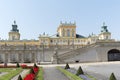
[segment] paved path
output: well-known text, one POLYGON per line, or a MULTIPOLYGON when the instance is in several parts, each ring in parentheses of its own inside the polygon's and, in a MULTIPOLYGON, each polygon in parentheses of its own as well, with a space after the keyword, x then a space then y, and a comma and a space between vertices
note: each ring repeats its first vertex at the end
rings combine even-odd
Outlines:
POLYGON ((11 79, 12 80, 17 80, 19 75, 21 75, 23 77, 26 75, 29 70, 23 70, 23 71, 11 79))
MULTIPOLYGON (((88 64, 86 65, 82 65, 82 68, 84 72, 94 77, 98 80, 109 80, 109 78, 112 72, 114 73, 117 79, 118 80, 120 80, 120 62, 106 62, 102 63, 103 62, 99 63, 93 63, 89 65, 88 64)), ((73 66, 77 69, 79 67, 75 66, 73 66)))
POLYGON ((0 77, 4 75, 8 74, 8 72, 0 72, 0 77))
POLYGON ((44 69, 44 80, 69 80, 67 77, 54 67, 46 67, 42 68, 44 69))

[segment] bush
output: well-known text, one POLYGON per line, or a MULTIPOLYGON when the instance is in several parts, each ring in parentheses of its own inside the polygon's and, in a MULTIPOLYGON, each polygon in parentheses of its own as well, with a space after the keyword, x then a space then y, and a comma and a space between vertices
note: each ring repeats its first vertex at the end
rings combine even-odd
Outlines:
POLYGON ((34 62, 34 67, 39 67, 35 64, 34 62))
POLYGON ((70 68, 68 63, 66 63, 65 69, 70 69, 70 68))
POLYGON ((80 74, 84 74, 83 70, 82 70, 81 66, 80 66, 77 71, 76 75, 79 76, 80 74))
POLYGON ((22 80, 22 79, 21 75, 19 75, 17 80, 22 80))
POLYGON ((20 67, 19 62, 18 64, 17 62, 16 67, 20 67))
POLYGON ((27 65, 26 64, 22 64, 21 66, 23 69, 27 68, 27 65))
POLYGON ((114 74, 115 73, 112 73, 109 79, 110 80, 117 80, 114 74))
POLYGON ((35 74, 34 70, 32 69, 34 68, 31 68, 30 73, 31 73, 35 74))

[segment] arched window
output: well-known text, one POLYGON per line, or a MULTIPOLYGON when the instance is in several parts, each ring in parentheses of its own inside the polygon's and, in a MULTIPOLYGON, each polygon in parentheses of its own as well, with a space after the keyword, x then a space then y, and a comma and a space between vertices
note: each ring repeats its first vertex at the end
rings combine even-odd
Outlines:
POLYGON ((67 33, 67 37, 70 37, 70 30, 68 28, 67 33))

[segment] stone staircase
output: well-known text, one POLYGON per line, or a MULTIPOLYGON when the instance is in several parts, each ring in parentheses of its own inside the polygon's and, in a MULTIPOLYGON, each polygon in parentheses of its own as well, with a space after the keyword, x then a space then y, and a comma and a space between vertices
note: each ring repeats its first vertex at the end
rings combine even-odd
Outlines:
POLYGON ((78 55, 83 54, 86 50, 86 52, 90 50, 88 49, 94 48, 100 46, 95 43, 93 44, 87 45, 81 48, 80 48, 66 52, 66 53, 58 55, 58 59, 60 63, 61 61, 63 64, 64 60, 65 60, 69 58, 71 58, 78 55))

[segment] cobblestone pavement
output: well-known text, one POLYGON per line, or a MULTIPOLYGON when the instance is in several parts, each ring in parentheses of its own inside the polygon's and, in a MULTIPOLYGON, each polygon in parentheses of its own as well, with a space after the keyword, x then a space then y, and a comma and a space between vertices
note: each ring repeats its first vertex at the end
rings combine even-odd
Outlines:
POLYGON ((44 69, 44 80, 69 80, 67 77, 54 67, 46 67, 42 68, 44 69))
POLYGON ((23 70, 22 72, 11 79, 12 80, 17 80, 19 75, 21 75, 23 78, 25 75, 25 73, 26 75, 29 70, 23 70))

